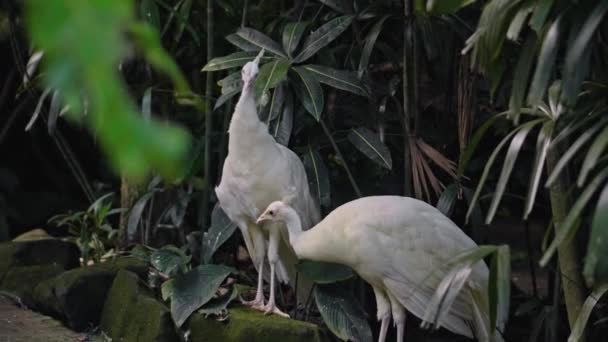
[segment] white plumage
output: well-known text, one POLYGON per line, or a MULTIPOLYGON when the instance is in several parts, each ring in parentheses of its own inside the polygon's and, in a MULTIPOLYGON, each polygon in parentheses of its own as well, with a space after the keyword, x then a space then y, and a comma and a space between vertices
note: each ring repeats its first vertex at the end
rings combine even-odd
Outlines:
POLYGON ((267 126, 259 120, 254 97, 253 87, 258 71, 258 63, 263 53, 263 49, 255 60, 246 64, 242 69, 243 89, 230 123, 228 153, 224 164, 221 182, 215 189, 220 205, 229 218, 239 227, 243 235, 248 251, 259 274, 256 298, 248 304, 257 309, 284 315, 275 305, 275 274, 281 282, 288 283, 294 281, 297 258, 290 246, 284 224, 279 222, 271 222, 258 226, 256 219, 264 208, 274 201, 280 200, 288 202, 302 219, 302 227, 309 228, 320 220, 320 210, 310 193, 306 173, 301 161, 296 154, 284 146, 278 144, 268 132, 267 126), (268 304, 264 306, 264 299, 262 290, 266 250, 270 267, 270 295, 268 304))
MULTIPOLYGON (((285 203, 277 202, 271 204, 257 221, 285 222, 288 228, 293 249, 299 258, 344 264, 352 268, 373 287, 377 303, 377 319, 382 322, 379 341, 384 341, 391 315, 397 327, 397 342, 403 341, 406 310, 423 319, 427 305, 455 256, 477 245, 436 208, 424 202, 411 198, 395 196, 377 196, 358 199, 338 207, 317 225, 306 231, 301 231, 298 214, 285 203)), ((489 315, 487 288, 488 269, 484 262, 478 262, 474 267, 465 285, 448 312, 441 318, 440 325, 455 333, 485 341, 491 340, 487 330, 489 315)))

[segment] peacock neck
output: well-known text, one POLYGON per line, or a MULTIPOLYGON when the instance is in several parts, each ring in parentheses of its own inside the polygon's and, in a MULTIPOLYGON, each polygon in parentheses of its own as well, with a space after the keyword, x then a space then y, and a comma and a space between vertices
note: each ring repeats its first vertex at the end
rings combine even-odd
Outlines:
POLYGON ((285 224, 288 230, 290 243, 294 249, 299 258, 301 257, 298 251, 298 246, 303 234, 301 219, 297 213, 293 208, 288 208, 286 213, 285 224))

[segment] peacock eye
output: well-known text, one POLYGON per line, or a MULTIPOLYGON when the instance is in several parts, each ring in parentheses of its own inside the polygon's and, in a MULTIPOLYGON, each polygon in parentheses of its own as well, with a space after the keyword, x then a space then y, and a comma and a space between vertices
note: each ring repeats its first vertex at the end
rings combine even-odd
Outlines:
POLYGON ((269 210, 269 215, 273 216, 274 214, 275 213, 271 210, 270 212, 269 210))

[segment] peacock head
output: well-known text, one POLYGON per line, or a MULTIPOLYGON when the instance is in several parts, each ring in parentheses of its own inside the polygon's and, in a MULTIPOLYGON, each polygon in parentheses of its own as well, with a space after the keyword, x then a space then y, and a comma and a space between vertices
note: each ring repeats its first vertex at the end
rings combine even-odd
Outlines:
POLYGON ((281 201, 275 201, 270 204, 266 209, 258 218, 256 221, 257 225, 266 221, 279 222, 283 222, 286 220, 286 216, 288 212, 287 209, 287 205, 281 201))
POLYGON ((254 84, 258 74, 259 70, 259 64, 260 60, 264 53, 264 49, 263 48, 254 60, 245 64, 242 69, 241 73, 243 82, 244 83, 244 87, 249 88, 254 84))

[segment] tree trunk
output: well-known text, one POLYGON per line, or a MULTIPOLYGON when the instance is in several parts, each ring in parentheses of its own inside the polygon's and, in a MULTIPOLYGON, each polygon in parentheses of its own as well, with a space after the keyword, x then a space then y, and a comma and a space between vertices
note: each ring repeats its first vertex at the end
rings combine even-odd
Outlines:
MULTIPOLYGON (((582 276, 579 253, 576 239, 571 239, 563 242, 558 249, 559 272, 561 273, 561 280, 570 328, 572 328, 578 316, 579 311, 585 299, 586 288, 585 288, 582 276)), ((551 187, 550 190, 550 196, 553 219, 553 224, 556 229, 563 223, 570 208, 568 192, 569 184, 569 176, 567 170, 564 170, 551 187)), ((558 161, 562 151, 559 147, 549 149, 547 156, 547 170, 550 175, 558 161)))

